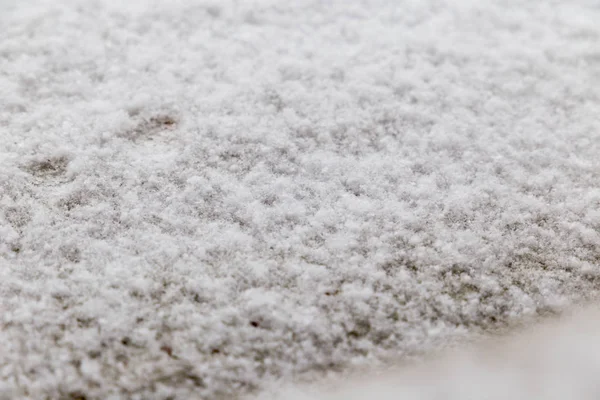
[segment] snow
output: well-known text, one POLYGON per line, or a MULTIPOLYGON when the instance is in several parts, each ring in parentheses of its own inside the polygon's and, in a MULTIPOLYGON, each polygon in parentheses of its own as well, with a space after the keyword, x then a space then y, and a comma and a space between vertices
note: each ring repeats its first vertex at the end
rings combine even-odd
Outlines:
POLYGON ((375 398, 385 400, 391 399, 423 400, 444 398, 452 400, 477 399, 550 399, 596 399, 600 394, 597 378, 600 368, 600 352, 596 342, 600 331, 598 308, 594 307, 559 321, 547 322, 523 333, 485 341, 469 348, 450 352, 416 365, 406 366, 385 372, 372 373, 346 380, 338 380, 319 387, 315 386, 281 388, 273 387, 256 398, 263 400, 284 399, 289 400, 362 400, 375 398))
POLYGON ((600 45, 600 9, 595 1, 578 0, 562 4, 547 0, 425 1, 218 1, 0 0, 0 398, 205 399, 233 398, 262 390, 272 381, 309 381, 410 358, 549 314, 597 296, 600 252, 600 45))

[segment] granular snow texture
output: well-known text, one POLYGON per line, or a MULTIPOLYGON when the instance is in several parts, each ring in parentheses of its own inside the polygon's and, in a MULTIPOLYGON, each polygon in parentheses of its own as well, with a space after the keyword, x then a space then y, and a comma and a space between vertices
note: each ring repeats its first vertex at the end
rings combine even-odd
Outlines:
POLYGON ((497 341, 488 341, 466 350, 451 352, 436 360, 430 360, 417 366, 408 367, 368 377, 356 377, 351 381, 336 382, 337 389, 293 388, 281 391, 280 395, 272 395, 268 391, 259 396, 260 400, 435 400, 443 399, 452 400, 562 400, 566 399, 593 400, 600 398, 600 384, 597 379, 600 372, 600 347, 597 342, 600 335, 600 314, 596 308, 565 319, 559 322, 547 323, 523 334, 497 341))
POLYGON ((600 294, 600 5, 597 1, 437 0, 281 0, 235 1, 0 0, 0 399, 228 399, 262 390, 270 380, 312 380, 322 376, 418 356, 444 345, 550 313, 600 294))

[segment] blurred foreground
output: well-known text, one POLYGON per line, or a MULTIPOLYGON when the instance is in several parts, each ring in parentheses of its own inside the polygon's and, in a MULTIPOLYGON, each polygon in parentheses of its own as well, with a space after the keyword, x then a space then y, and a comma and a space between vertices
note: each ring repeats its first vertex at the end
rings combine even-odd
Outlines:
POLYGON ((335 384, 337 389, 322 390, 301 388, 263 395, 260 399, 320 400, 413 399, 491 399, 580 399, 600 399, 600 382, 597 378, 600 374, 600 310, 595 307, 570 313, 559 320, 548 321, 524 332, 499 339, 491 340, 468 349, 450 352, 437 359, 425 362, 420 365, 402 369, 367 379, 361 378, 342 384, 335 384))

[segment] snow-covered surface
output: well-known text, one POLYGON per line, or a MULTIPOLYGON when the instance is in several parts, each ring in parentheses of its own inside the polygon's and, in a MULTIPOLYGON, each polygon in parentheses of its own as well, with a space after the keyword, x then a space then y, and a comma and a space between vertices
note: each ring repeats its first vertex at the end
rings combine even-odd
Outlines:
POLYGON ((595 297, 600 289, 600 6, 596 0, 385 1, 381 0, 220 1, 0 0, 0 398, 173 399, 226 399, 260 390, 271 380, 313 380, 329 373, 413 357, 456 340, 512 325, 523 318, 551 313, 580 300, 595 297))
POLYGON ((597 342, 600 335, 600 314, 596 308, 562 321, 543 325, 523 334, 480 345, 467 350, 447 354, 438 360, 426 362, 416 367, 400 369, 394 372, 335 382, 335 389, 304 387, 281 390, 277 396, 267 392, 259 395, 260 400, 435 400, 443 399, 452 400, 562 400, 566 399, 593 400, 600 398, 600 347, 597 342))

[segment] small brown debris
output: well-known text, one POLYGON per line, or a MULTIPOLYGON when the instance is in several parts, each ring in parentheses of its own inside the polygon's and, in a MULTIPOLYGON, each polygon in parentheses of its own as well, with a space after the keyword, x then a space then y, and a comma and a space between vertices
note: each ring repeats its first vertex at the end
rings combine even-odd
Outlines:
POLYGON ((167 345, 164 345, 160 347, 160 350, 164 352, 169 356, 172 357, 173 355, 173 351, 172 347, 167 345))

